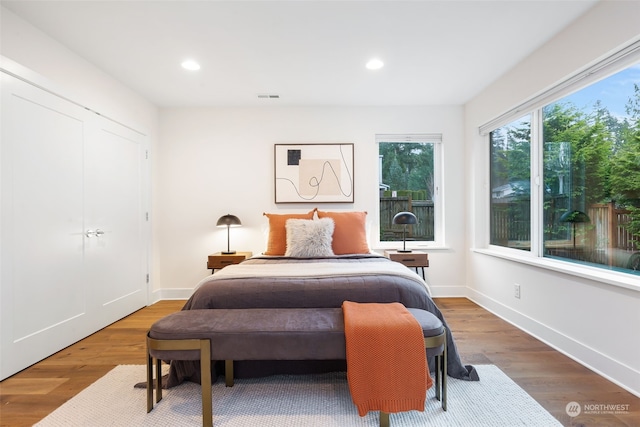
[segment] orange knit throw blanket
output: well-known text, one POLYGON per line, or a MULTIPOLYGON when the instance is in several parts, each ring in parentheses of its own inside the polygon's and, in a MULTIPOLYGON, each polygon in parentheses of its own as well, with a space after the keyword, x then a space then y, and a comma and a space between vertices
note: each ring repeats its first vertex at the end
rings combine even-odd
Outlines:
POLYGON ((347 370, 347 376, 352 399, 358 410, 359 416, 365 416, 371 410, 393 413, 412 410, 424 411, 426 393, 433 383, 427 368, 423 331, 419 323, 401 303, 357 303, 346 301, 342 304, 345 326, 347 370))

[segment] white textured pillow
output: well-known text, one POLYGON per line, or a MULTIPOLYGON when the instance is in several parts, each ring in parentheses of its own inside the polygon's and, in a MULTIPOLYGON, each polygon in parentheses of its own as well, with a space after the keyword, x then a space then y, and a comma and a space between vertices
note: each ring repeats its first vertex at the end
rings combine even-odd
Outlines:
POLYGON ((315 220, 291 219, 286 220, 286 249, 285 256, 294 257, 314 257, 333 256, 332 243, 332 238, 335 225, 333 219, 329 218, 315 220))

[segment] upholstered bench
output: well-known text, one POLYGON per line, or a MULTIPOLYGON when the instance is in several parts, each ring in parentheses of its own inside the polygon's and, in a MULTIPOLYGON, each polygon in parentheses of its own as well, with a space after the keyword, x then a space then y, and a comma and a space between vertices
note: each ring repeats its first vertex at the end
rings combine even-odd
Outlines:
MULTIPOLYGON (((233 386, 233 360, 338 360, 346 358, 343 312, 341 308, 272 309, 225 309, 185 310, 168 315, 153 323, 147 335, 147 413, 153 409, 153 393, 154 359, 156 370, 156 403, 162 399, 161 360, 200 360, 203 414, 203 425, 212 427, 211 360, 225 360, 225 380, 227 386, 233 386)), ((447 380, 446 351, 446 331, 441 321, 431 313, 424 310, 410 308, 409 310, 422 326, 428 356, 436 356, 436 398, 442 401, 442 407, 446 411, 446 384, 447 380)), ((380 413, 380 426, 389 426, 389 414, 380 413)))

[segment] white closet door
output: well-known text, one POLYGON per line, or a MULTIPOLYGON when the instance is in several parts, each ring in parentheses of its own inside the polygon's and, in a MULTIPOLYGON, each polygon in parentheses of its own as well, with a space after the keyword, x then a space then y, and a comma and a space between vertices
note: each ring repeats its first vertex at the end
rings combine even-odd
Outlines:
POLYGON ((87 140, 85 176, 85 227, 92 232, 85 242, 87 279, 94 291, 91 300, 102 322, 112 322, 145 305, 147 300, 146 283, 146 252, 145 215, 142 184, 145 164, 145 136, 96 115, 91 137, 87 140))
POLYGON ((146 305, 147 242, 145 212, 146 137, 68 101, 7 74, 1 73, 1 84, 0 197, 1 203, 0 250, 0 380, 5 378, 52 354, 146 305), (94 233, 98 229, 105 234, 94 233))
POLYGON ((1 341, 2 351, 0 359, 2 378, 43 358, 86 335, 86 287, 83 279, 83 151, 86 113, 83 109, 14 78, 2 73, 2 202, 1 341))

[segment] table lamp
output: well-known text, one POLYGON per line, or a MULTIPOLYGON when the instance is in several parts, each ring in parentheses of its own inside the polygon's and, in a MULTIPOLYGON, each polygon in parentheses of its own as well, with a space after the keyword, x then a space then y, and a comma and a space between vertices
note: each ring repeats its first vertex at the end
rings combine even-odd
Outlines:
POLYGON ((227 247, 227 251, 220 252, 223 254, 234 254, 237 252, 234 250, 230 250, 230 238, 229 229, 232 227, 238 227, 242 225, 238 217, 228 214, 219 218, 216 225, 218 227, 227 227, 227 239, 228 243, 227 247))
POLYGON ((416 217, 413 213, 404 211, 406 212, 400 212, 395 215, 392 220, 392 224, 399 224, 403 225, 403 249, 397 251, 403 253, 409 253, 412 251, 406 249, 406 226, 409 224, 417 224, 418 222, 416 217))
POLYGON ((575 210, 571 210, 573 211, 568 211, 563 214, 559 219, 560 222, 567 222, 572 224, 573 232, 573 247, 575 250, 576 244, 576 223, 586 223, 591 221, 587 214, 581 211, 575 210))

